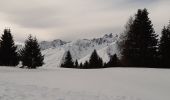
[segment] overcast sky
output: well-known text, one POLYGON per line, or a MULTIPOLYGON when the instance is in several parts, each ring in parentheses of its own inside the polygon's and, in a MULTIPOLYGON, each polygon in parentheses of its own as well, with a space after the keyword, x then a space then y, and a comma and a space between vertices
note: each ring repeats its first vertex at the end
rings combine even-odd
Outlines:
POLYGON ((0 0, 0 33, 2 34, 4 28, 10 28, 14 37, 16 41, 20 42, 24 41, 29 34, 33 34, 35 36, 40 40, 44 40, 63 39, 68 41, 80 38, 84 38, 97 37, 101 36, 107 33, 114 33, 118 34, 122 32, 125 24, 130 16, 133 16, 137 11, 139 9, 147 8, 150 14, 149 15, 154 25, 154 27, 157 33, 160 33, 161 28, 165 25, 167 25, 170 18, 170 0, 0 0))

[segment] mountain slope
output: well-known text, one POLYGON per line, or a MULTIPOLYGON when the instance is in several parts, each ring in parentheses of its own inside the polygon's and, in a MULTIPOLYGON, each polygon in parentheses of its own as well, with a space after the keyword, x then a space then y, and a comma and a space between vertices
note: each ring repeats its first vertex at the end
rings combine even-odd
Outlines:
MULTIPOLYGON (((117 42, 116 41, 112 43, 107 46, 102 48, 103 49, 97 50, 98 55, 102 58, 104 62, 108 62, 110 60, 110 56, 115 54, 115 53, 119 55, 119 52, 117 48, 117 43, 116 45, 117 42)), ((85 63, 85 61, 89 61, 91 54, 91 53, 86 56, 78 60, 80 61, 77 62, 81 63, 85 63)))
POLYGON ((65 54, 68 50, 70 51, 73 59, 75 61, 76 59, 80 61, 78 62, 84 62, 84 60, 88 59, 91 54, 94 50, 95 49, 97 50, 99 54, 103 59, 106 63, 109 59, 109 55, 111 55, 118 52, 116 48, 117 48, 117 42, 118 36, 116 35, 111 34, 107 34, 100 38, 88 39, 83 39, 75 40, 70 42, 66 42, 58 39, 51 42, 44 41, 40 43, 40 46, 42 50, 42 52, 45 56, 45 63, 44 67, 46 67, 50 65, 52 67, 59 67, 62 62, 63 59, 65 54))

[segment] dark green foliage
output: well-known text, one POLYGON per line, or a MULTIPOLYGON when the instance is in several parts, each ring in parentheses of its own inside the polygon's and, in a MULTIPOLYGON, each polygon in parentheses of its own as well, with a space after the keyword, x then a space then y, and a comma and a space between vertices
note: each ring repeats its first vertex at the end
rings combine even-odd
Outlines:
POLYGON ((111 56, 110 55, 110 60, 106 65, 105 63, 105 67, 120 67, 121 65, 119 60, 116 54, 115 54, 111 56))
POLYGON ((103 61, 102 60, 98 55, 96 51, 97 50, 94 50, 90 58, 89 63, 89 67, 87 68, 103 68, 103 61))
POLYGON ((72 57, 70 51, 67 51, 66 55, 64 59, 64 61, 61 65, 61 67, 68 68, 74 68, 74 63, 72 59, 72 57))
POLYGON ((125 26, 125 29, 123 33, 121 33, 119 38, 121 39, 117 42, 118 48, 120 51, 121 52, 123 47, 125 46, 125 40, 126 42, 128 35, 129 30, 130 32, 130 27, 131 27, 134 21, 134 18, 132 17, 130 17, 125 26))
POLYGON ((103 68, 107 68, 108 67, 106 62, 104 62, 103 67, 103 68))
POLYGON ((99 65, 98 64, 99 68, 103 68, 104 66, 103 67, 103 62, 102 58, 99 57, 98 61, 99 65))
POLYGON ((76 60, 74 64, 74 68, 79 68, 78 61, 76 60))
POLYGON ((90 68, 89 63, 90 62, 86 61, 83 66, 84 69, 86 69, 90 68))
POLYGON ((126 39, 122 48, 122 56, 123 62, 125 66, 135 66, 135 67, 139 66, 144 67, 148 67, 155 66, 156 62, 157 54, 157 36, 154 31, 153 26, 149 18, 148 17, 148 13, 146 9, 141 10, 140 8, 135 16, 134 20, 130 27, 130 29, 128 30, 126 39))
POLYGON ((18 65, 19 61, 19 59, 18 54, 16 50, 17 48, 14 43, 13 36, 12 37, 10 29, 5 29, 4 31, 4 35, 3 33, 0 41, 0 65, 3 66, 14 66, 18 65))
POLYGON ((168 27, 164 27, 162 31, 162 35, 160 40, 159 49, 160 57, 160 61, 161 67, 170 68, 170 28, 168 27))
POLYGON ((34 69, 43 65, 44 64, 43 59, 44 61, 44 57, 41 53, 41 52, 38 42, 36 38, 34 38, 30 35, 26 41, 25 42, 25 47, 21 50, 20 54, 23 67, 24 66, 26 66, 30 69, 34 69))
POLYGON ((79 68, 82 69, 83 69, 83 65, 84 64, 80 63, 79 68))

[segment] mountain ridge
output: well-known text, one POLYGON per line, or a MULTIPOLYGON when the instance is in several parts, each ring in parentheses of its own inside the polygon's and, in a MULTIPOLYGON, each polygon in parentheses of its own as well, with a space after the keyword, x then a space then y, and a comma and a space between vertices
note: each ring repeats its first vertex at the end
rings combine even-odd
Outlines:
POLYGON ((43 41, 39 43, 40 45, 41 50, 42 48, 42 53, 45 57, 44 61, 45 63, 45 65, 43 67, 49 66, 54 67, 59 67, 63 61, 64 56, 65 58, 65 53, 69 50, 71 53, 73 60, 78 60, 79 63, 84 63, 86 59, 87 60, 88 60, 92 52, 96 49, 99 55, 103 60, 104 62, 108 62, 109 58, 109 56, 114 54, 117 53, 118 53, 117 47, 117 43, 118 39, 119 38, 117 34, 115 34, 109 33, 111 34, 106 34, 102 37, 90 39, 80 39, 68 42, 58 39, 54 40, 50 42, 51 41, 43 41))

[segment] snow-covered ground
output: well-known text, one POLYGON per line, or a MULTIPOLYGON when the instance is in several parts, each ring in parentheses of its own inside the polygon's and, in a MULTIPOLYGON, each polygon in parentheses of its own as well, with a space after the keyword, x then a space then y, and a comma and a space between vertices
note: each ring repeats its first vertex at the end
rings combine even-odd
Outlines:
POLYGON ((60 68, 54 69, 44 69, 30 70, 26 69, 12 68, 0 67, 0 100, 170 100, 170 70, 166 69, 146 69, 124 68, 119 68, 97 69, 86 70, 76 69, 64 69, 60 68))

